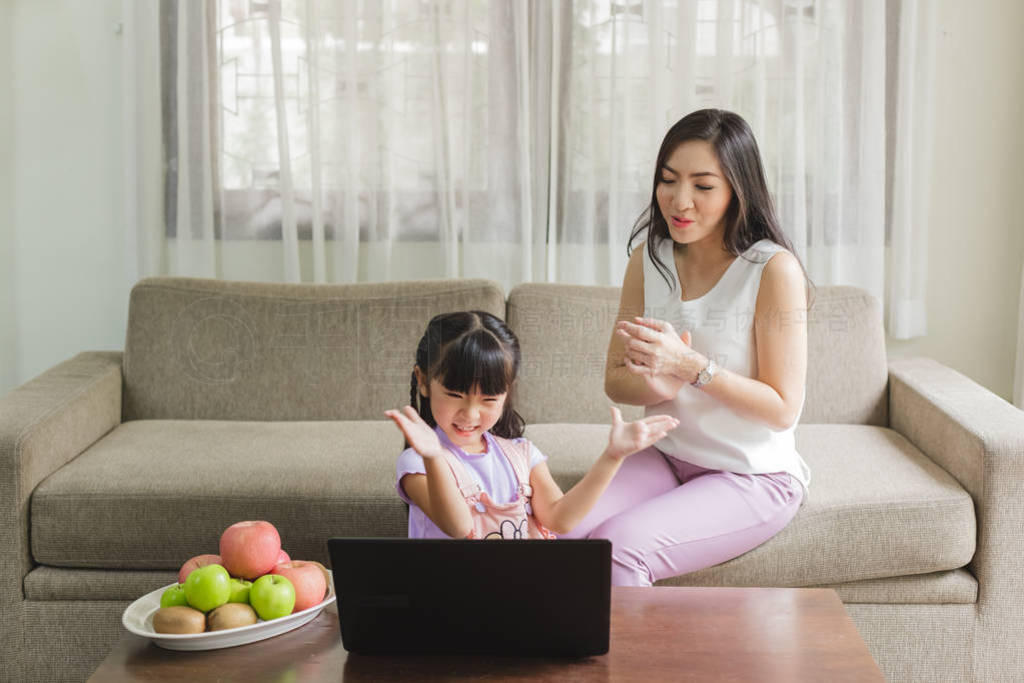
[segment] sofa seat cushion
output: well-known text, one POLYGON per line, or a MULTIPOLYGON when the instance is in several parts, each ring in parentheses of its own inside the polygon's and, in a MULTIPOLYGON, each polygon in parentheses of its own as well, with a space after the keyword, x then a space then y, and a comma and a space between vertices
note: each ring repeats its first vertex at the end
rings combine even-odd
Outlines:
POLYGON ((26 575, 23 586, 26 600, 47 601, 133 601, 150 592, 176 582, 179 574, 174 569, 156 570, 84 569, 58 568, 39 565, 26 575))
MULTIPOLYGON (((845 424, 813 424, 797 426, 797 447, 812 472, 809 495, 791 524, 764 545, 720 565, 662 582, 669 585, 810 586, 937 572, 963 567, 973 558, 977 524, 971 497, 948 473, 941 469, 902 436, 888 428, 845 424)), ((595 425, 531 425, 526 433, 550 458, 549 465, 556 480, 563 488, 579 478, 607 442, 608 426, 595 425)))
MULTIPOLYGON (((326 561, 326 539, 332 536, 405 536, 407 513, 393 488, 394 462, 402 447, 402 435, 388 422, 238 422, 166 420, 126 422, 40 484, 31 499, 31 545, 36 562, 61 567, 144 569, 175 569, 192 555, 217 552, 219 534, 230 523, 246 519, 268 519, 279 528, 285 549, 295 558, 326 561)), ((973 502, 956 481, 892 429, 857 425, 800 425, 796 445, 813 472, 809 496, 792 523, 768 543, 722 565, 668 580, 672 585, 753 585, 808 586, 953 570, 968 564, 976 546, 973 502)), ((607 425, 544 424, 528 426, 527 435, 550 457, 549 466, 564 491, 582 476, 607 441, 607 425)))
MULTIPOLYGON (((78 569, 38 566, 25 577, 24 586, 25 599, 35 601, 130 601, 177 580, 177 570, 78 569)), ((977 601, 978 583, 968 571, 962 569, 945 572, 817 586, 821 588, 835 589, 843 603, 908 604, 948 605, 953 604, 973 604, 977 601)))
POLYGON ((31 497, 31 546, 35 562, 54 566, 138 569, 177 569, 188 558, 201 553, 217 553, 220 533, 233 522, 259 518, 271 521, 280 532, 284 549, 295 559, 326 561, 326 539, 332 536, 404 536, 407 532, 406 508, 393 489, 395 462, 404 445, 401 433, 388 421, 316 422, 252 422, 159 420, 125 422, 40 484, 31 497))

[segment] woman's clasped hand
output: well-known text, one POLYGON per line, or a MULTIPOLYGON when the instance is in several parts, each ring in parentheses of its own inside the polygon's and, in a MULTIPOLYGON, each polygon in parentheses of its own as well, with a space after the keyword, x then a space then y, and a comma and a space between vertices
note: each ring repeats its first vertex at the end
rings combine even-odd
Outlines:
POLYGON ((616 324, 616 334, 623 338, 625 349, 624 361, 626 369, 631 373, 643 377, 649 389, 664 401, 674 397, 684 385, 693 382, 701 368, 705 367, 708 361, 691 347, 692 337, 689 331, 677 332, 669 322, 651 318, 635 317, 633 322, 622 320, 616 324))

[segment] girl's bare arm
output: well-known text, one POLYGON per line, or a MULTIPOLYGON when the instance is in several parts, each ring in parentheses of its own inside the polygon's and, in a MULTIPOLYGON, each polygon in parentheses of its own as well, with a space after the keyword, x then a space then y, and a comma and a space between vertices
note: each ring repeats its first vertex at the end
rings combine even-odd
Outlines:
POLYGON ((583 478, 567 492, 563 494, 551 475, 545 462, 532 467, 530 478, 533 494, 532 504, 534 515, 539 522, 557 534, 570 532, 594 506, 609 484, 626 457, 653 444, 678 425, 678 421, 673 417, 662 415, 649 416, 635 422, 623 423, 619 409, 612 407, 613 420, 608 446, 583 478))
POLYGON ((384 413, 395 422, 412 448, 423 458, 426 474, 408 474, 402 477, 400 484, 408 497, 445 533, 453 538, 465 538, 473 528, 471 513, 444 458, 443 448, 435 432, 422 419, 410 405, 400 411, 390 410, 384 413))
POLYGON ((473 529, 471 514, 467 505, 456 485, 455 480, 446 463, 437 459, 424 459, 427 474, 407 474, 401 479, 401 484, 406 494, 444 533, 453 538, 466 538, 473 529))

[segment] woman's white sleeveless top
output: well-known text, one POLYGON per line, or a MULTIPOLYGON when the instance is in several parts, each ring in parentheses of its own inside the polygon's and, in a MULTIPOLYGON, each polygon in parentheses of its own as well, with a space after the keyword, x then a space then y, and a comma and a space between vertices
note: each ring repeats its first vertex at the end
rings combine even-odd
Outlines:
MULTIPOLYGON (((682 301, 673 255, 673 241, 665 238, 659 245, 658 254, 674 277, 671 287, 655 266, 644 245, 643 264, 645 316, 669 321, 678 333, 689 330, 692 336, 691 346, 705 357, 714 359, 719 367, 746 377, 756 378, 758 370, 753 322, 756 302, 764 266, 773 255, 784 248, 767 239, 759 241, 734 260, 712 289, 697 299, 682 301)), ((655 446, 664 453, 705 468, 748 474, 787 472, 807 487, 810 481, 810 470, 795 449, 794 425, 781 431, 740 416, 727 406, 703 391, 686 384, 674 399, 646 407, 646 414, 667 414, 676 417, 680 424, 655 446)))

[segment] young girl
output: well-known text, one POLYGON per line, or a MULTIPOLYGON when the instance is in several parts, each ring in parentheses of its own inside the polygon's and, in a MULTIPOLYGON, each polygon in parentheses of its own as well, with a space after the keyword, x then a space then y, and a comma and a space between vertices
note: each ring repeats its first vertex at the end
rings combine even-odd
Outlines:
POLYGON ((739 115, 719 110, 701 110, 684 117, 667 132, 658 154, 650 205, 634 227, 629 243, 644 235, 647 241, 631 254, 622 286, 619 317, 609 345, 605 381, 606 394, 616 402, 646 406, 647 411, 677 416, 680 427, 625 463, 594 510, 574 531, 575 536, 611 539, 613 546, 613 584, 642 585, 723 562, 762 544, 785 527, 798 510, 811 476, 795 447, 794 430, 803 408, 806 368, 806 276, 780 228, 765 181, 759 151, 750 128, 739 115))
POLYGON ((514 409, 510 398, 520 362, 519 341, 501 320, 486 312, 471 311, 435 315, 418 345, 410 392, 411 406, 385 412, 404 433, 408 447, 398 458, 396 487, 400 496, 410 504, 409 536, 415 538, 549 538, 572 529, 592 507, 627 456, 656 442, 678 423, 675 418, 657 415, 624 424, 617 408, 612 408, 612 427, 607 448, 580 482, 564 495, 550 475, 544 455, 522 437, 524 421, 514 409))

